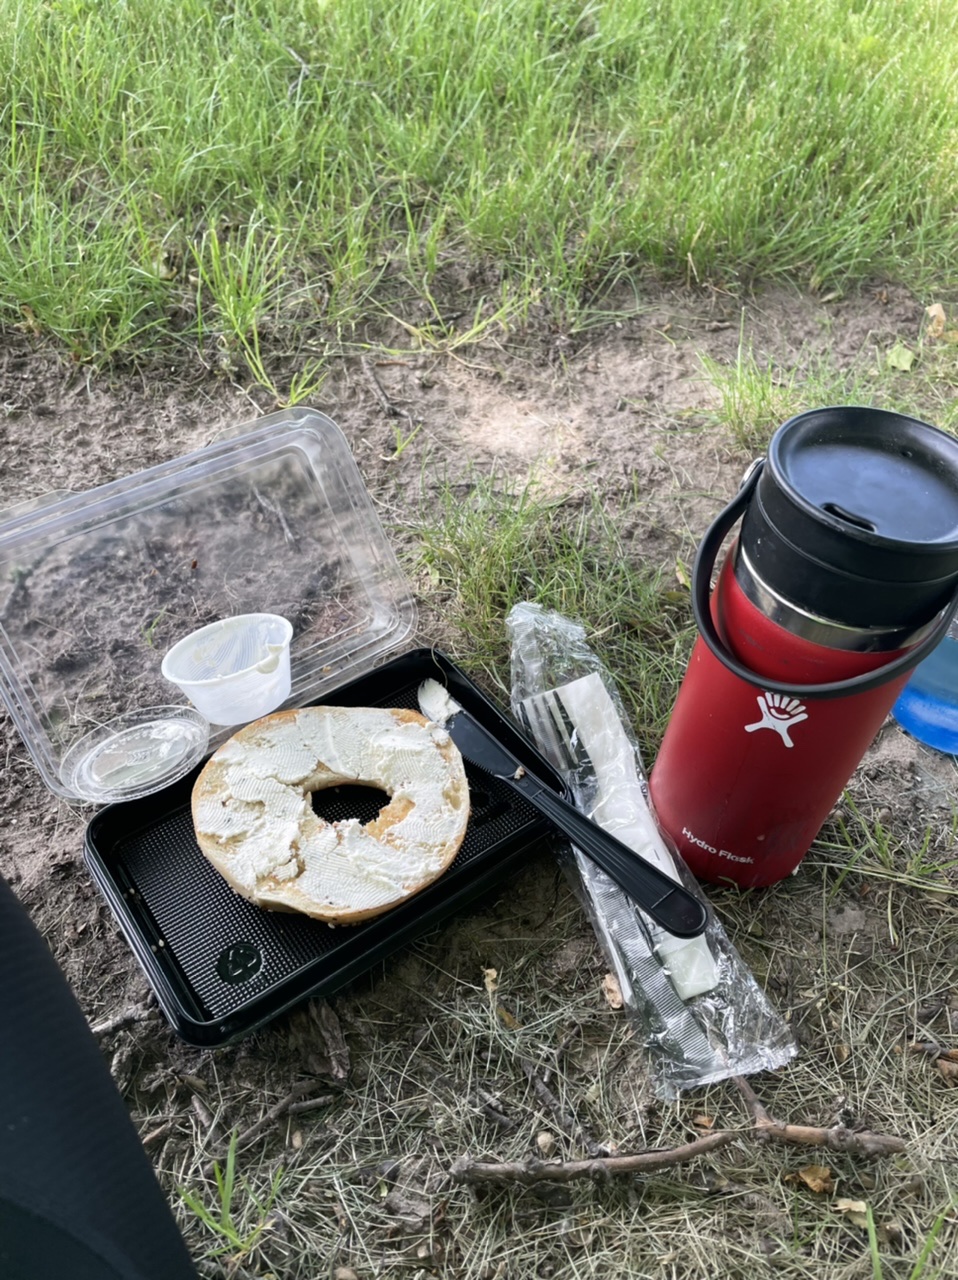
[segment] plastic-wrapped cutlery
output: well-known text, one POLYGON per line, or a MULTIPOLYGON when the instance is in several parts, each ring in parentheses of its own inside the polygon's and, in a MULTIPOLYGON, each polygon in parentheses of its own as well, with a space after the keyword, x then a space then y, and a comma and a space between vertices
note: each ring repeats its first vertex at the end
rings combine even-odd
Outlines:
POLYGON ((554 824, 577 848, 605 871, 656 923, 677 937, 690 938, 703 933, 708 915, 702 903, 685 888, 581 813, 574 805, 527 771, 482 724, 464 710, 439 681, 425 680, 418 689, 419 706, 425 716, 446 729, 465 758, 512 786, 554 824))

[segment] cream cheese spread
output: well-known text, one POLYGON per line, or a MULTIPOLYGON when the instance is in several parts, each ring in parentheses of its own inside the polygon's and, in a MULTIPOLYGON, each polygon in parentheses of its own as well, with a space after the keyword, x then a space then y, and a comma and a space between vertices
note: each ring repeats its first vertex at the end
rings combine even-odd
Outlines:
POLYGON ((462 841, 468 816, 468 791, 461 759, 445 730, 413 714, 378 708, 315 707, 265 717, 234 736, 215 754, 194 789, 193 820, 201 848, 238 891, 266 906, 288 905, 290 888, 324 912, 369 914, 410 894, 444 870, 462 841), (350 783, 377 787, 391 797, 373 823, 363 825, 357 818, 327 823, 313 812, 309 793, 327 786, 350 783))

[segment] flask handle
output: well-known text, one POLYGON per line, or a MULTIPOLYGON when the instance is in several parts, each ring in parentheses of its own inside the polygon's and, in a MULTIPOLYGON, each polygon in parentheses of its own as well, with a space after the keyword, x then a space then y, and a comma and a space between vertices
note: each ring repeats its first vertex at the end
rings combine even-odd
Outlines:
POLYGON ((693 609, 698 630, 710 651, 734 675, 762 691, 806 698, 826 699, 870 691, 910 671, 929 655, 945 636, 958 607, 958 588, 932 630, 913 648, 879 668, 838 681, 818 684, 795 684, 759 676, 738 660, 723 643, 713 620, 711 610, 711 575, 721 546, 732 527, 743 514, 756 487, 765 464, 765 458, 759 458, 752 463, 737 494, 709 527, 699 545, 693 566, 691 589, 693 609))

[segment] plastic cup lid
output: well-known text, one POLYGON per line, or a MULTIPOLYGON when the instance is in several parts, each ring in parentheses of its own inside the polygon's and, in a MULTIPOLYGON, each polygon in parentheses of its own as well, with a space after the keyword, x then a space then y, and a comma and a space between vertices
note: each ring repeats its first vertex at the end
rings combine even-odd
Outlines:
POLYGON ((61 780, 73 794, 96 803, 111 803, 139 798, 183 777, 205 756, 209 740, 210 724, 200 713, 188 706, 160 706, 127 713, 98 726, 75 743, 64 757, 61 767, 61 780))

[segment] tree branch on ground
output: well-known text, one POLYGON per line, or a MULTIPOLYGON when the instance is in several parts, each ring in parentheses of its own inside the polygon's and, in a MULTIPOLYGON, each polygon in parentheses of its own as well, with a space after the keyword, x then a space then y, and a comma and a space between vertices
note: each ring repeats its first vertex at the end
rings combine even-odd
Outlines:
MULTIPOLYGON (((526 1185, 547 1181, 561 1183, 582 1179, 597 1179, 616 1175, 646 1173, 683 1164, 727 1146, 736 1139, 748 1135, 748 1130, 719 1130, 680 1146, 622 1156, 594 1156, 584 1160, 548 1161, 531 1155, 519 1162, 485 1162, 468 1155, 460 1156, 450 1168, 450 1177, 457 1183, 515 1182, 526 1185)), ((733 1083, 743 1098, 752 1122, 750 1136, 759 1141, 775 1141, 790 1145, 819 1147, 866 1159, 874 1159, 902 1153, 907 1149, 904 1140, 893 1136, 853 1130, 840 1126, 830 1128, 798 1124, 783 1124, 773 1119, 744 1077, 733 1077, 733 1083)))

